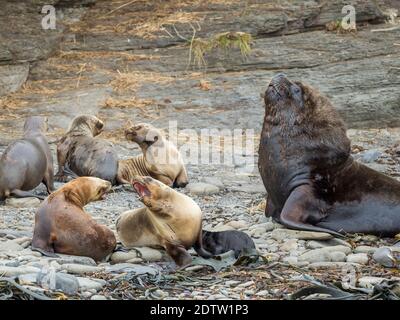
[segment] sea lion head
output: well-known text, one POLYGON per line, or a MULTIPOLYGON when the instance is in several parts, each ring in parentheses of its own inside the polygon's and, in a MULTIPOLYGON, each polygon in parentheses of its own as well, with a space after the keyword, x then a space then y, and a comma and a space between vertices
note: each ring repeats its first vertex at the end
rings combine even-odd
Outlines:
POLYGON ((325 105, 330 105, 330 102, 315 89, 299 81, 291 81, 284 73, 279 73, 272 78, 264 95, 265 106, 268 109, 279 111, 285 111, 297 114, 303 114, 305 115, 313 113, 315 109, 325 105))
POLYGON ((90 135, 94 137, 100 134, 103 130, 104 126, 104 122, 95 116, 91 115, 81 115, 74 118, 68 130, 68 133, 72 132, 85 134, 90 135))
POLYGON ((24 126, 24 132, 39 132, 43 133, 47 132, 48 128, 48 119, 47 117, 37 116, 31 116, 26 119, 24 126))
POLYGON ((93 177, 80 177, 68 183, 60 190, 63 192, 66 199, 82 207, 87 204, 94 201, 105 200, 105 194, 111 190, 112 185, 109 181, 103 180, 99 178, 93 177))
POLYGON ((161 131, 156 128, 150 124, 146 123, 142 123, 134 124, 129 122, 126 127, 125 132, 125 136, 127 140, 135 142, 141 146, 149 146, 160 140, 163 137, 161 131))
POLYGON ((168 209, 169 205, 169 200, 172 192, 174 192, 171 188, 159 181, 149 176, 142 176, 144 177, 137 176, 132 183, 133 187, 140 197, 140 199, 147 207, 153 211, 162 211, 168 209))

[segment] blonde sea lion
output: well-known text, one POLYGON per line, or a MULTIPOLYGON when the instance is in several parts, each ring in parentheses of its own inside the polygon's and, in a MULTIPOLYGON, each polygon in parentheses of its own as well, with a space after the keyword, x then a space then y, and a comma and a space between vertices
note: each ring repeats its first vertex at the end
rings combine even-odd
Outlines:
POLYGON ((68 183, 45 199, 35 216, 35 223, 32 244, 32 249, 40 252, 46 255, 53 256, 58 253, 90 257, 97 261, 101 261, 103 259, 113 251, 116 245, 116 239, 114 233, 108 228, 97 223, 92 216, 84 211, 83 207, 90 202, 104 199, 104 195, 111 189, 111 182, 94 177, 80 177, 68 183))
POLYGON ((33 116, 26 119, 24 126, 24 133, 23 138, 11 143, 0 158, 0 198, 1 200, 10 196, 23 197, 36 197, 42 199, 44 198, 33 194, 29 191, 35 188, 43 181, 49 194, 54 190, 54 177, 53 160, 49 146, 45 134, 47 130, 47 118, 38 116, 33 116))
POLYGON ((160 130, 149 124, 145 123, 134 125, 130 124, 125 131, 125 135, 127 140, 135 142, 140 146, 143 154, 130 159, 119 161, 118 176, 117 181, 122 184, 130 183, 137 176, 150 176, 158 180, 171 187, 185 187, 188 183, 188 178, 186 169, 182 157, 174 144, 166 139, 160 130))
POLYGON ((177 265, 182 266, 189 264, 192 260, 191 255, 186 251, 192 246, 200 256, 207 258, 213 256, 202 248, 202 212, 198 205, 189 197, 171 188, 152 177, 147 176, 145 177, 136 177, 133 183, 133 187, 139 195, 141 200, 146 207, 128 211, 122 214, 116 222, 116 226, 119 237, 123 245, 127 247, 138 247, 142 246, 159 247, 163 247, 173 259, 177 265))
POLYGON ((65 182, 69 173, 72 177, 85 176, 90 176, 97 177, 115 184, 118 170, 118 157, 114 148, 113 144, 97 137, 102 132, 104 125, 103 121, 94 116, 82 115, 74 118, 67 132, 60 141, 57 147, 57 155, 59 168, 55 178, 59 181, 65 182))

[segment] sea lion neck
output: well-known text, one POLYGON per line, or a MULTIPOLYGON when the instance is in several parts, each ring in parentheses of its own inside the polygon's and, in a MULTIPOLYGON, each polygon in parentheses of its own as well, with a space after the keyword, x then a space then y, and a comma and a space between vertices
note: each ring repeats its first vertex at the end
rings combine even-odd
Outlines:
POLYGON ((64 191, 64 195, 67 201, 71 202, 78 206, 78 207, 82 208, 87 205, 90 201, 89 193, 91 193, 87 189, 87 187, 83 186, 79 187, 71 186, 70 187, 69 189, 64 191))

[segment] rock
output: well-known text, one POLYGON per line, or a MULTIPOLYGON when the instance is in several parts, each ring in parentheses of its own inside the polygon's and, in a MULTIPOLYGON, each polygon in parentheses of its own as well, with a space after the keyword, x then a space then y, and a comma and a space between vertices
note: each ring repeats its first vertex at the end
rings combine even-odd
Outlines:
POLYGON ((224 231, 237 230, 231 226, 230 226, 226 224, 227 225, 220 225, 215 227, 210 230, 213 232, 219 232, 224 231))
POLYGON ((342 245, 347 246, 351 249, 351 245, 347 242, 341 239, 335 238, 332 239, 323 241, 314 241, 316 240, 307 241, 306 246, 307 249, 315 249, 327 247, 331 246, 342 245))
POLYGON ((281 240, 279 241, 290 239, 315 240, 328 240, 334 238, 331 234, 319 232, 302 231, 286 229, 274 229, 271 234, 271 237, 276 240, 281 240))
POLYGON ((230 287, 234 287, 239 284, 240 284, 240 281, 234 280, 229 280, 225 282, 225 285, 230 287))
POLYGON ((30 273, 28 274, 23 274, 18 276, 18 283, 21 285, 29 285, 36 284, 37 282, 37 273, 30 273))
POLYGON ((11 65, 0 65, 0 96, 7 95, 7 94, 15 92, 20 89, 22 85, 26 82, 29 72, 29 66, 28 62, 23 64, 11 65))
POLYGON ((351 249, 345 246, 333 246, 331 247, 327 247, 308 251, 299 256, 298 259, 300 261, 307 261, 311 263, 316 262, 342 262, 346 261, 346 254, 350 253, 351 249))
POLYGON ((396 268, 394 267, 400 268, 400 247, 381 247, 376 250, 373 255, 373 260, 378 263, 386 267, 392 268, 396 268))
POLYGON ((205 266, 201 265, 196 265, 198 266, 190 266, 185 268, 186 271, 198 271, 204 269, 205 266))
POLYGON ((361 162, 365 163, 369 163, 374 162, 380 158, 382 154, 382 152, 378 150, 372 149, 373 150, 369 150, 363 153, 359 159, 361 162))
POLYGON ((78 292, 79 286, 78 280, 75 276, 63 273, 57 273, 54 269, 50 268, 48 269, 44 269, 38 274, 37 279, 37 283, 41 285, 45 289, 53 291, 60 291, 68 295, 74 295, 78 292))
POLYGON ((101 272, 104 268, 99 267, 97 266, 93 266, 78 264, 63 264, 61 268, 65 270, 69 273, 78 274, 90 273, 101 272))
POLYGON ((139 258, 132 258, 134 259, 130 259, 126 261, 126 263, 137 264, 141 263, 142 261, 143 263, 143 259, 139 258))
POLYGON ((0 252, 13 252, 22 251, 24 248, 14 240, 8 240, 10 241, 0 242, 0 252))
POLYGON ((105 296, 101 295, 95 295, 91 296, 90 300, 108 300, 105 296))
POLYGON ((25 198, 7 198, 5 201, 5 205, 8 206, 16 208, 35 208, 39 206, 40 204, 40 200, 37 198, 32 197, 29 197, 25 198))
POLYGON ((202 180, 203 183, 214 185, 218 187, 219 189, 223 189, 224 188, 224 184, 219 178, 213 177, 203 177, 202 180))
POLYGON ((138 258, 138 253, 135 251, 134 250, 127 252, 117 251, 112 254, 110 260, 115 263, 120 263, 125 262, 132 259, 138 258))
POLYGON ((101 279, 87 278, 81 277, 77 277, 79 285, 79 290, 82 291, 94 290, 98 291, 102 289, 107 283, 106 281, 101 279))
POLYGON ((238 287, 242 288, 246 288, 251 286, 254 285, 254 281, 248 281, 243 283, 242 283, 237 286, 238 287))
POLYGON ((376 285, 388 279, 377 277, 370 276, 366 276, 358 279, 358 285, 363 288, 371 289, 376 285))
POLYGON ((196 195, 205 195, 218 193, 221 190, 216 186, 211 184, 198 182, 200 183, 189 183, 186 187, 191 194, 196 195))
POLYGON ((348 268, 357 268, 361 266, 359 265, 354 263, 342 262, 313 262, 315 263, 310 263, 308 266, 309 269, 334 269, 347 267, 348 268))
POLYGON ((152 248, 146 247, 139 247, 134 249, 140 252, 140 255, 137 257, 139 257, 145 261, 151 262, 158 261, 162 260, 163 256, 163 254, 158 250, 152 248))
POLYGON ((264 193, 266 192, 265 188, 263 184, 244 184, 240 186, 233 186, 229 188, 229 190, 239 192, 244 192, 250 194, 260 193, 264 193))
POLYGON ((242 220, 236 220, 238 221, 233 220, 235 221, 231 221, 226 224, 226 226, 227 226, 231 227, 235 229, 240 229, 245 228, 249 225, 248 224, 246 221, 242 220))
POLYGON ((35 267, 29 266, 20 266, 16 267, 4 266, 0 266, 0 275, 6 277, 13 277, 18 276, 23 274, 27 274, 36 273, 40 272, 40 269, 35 267))
POLYGON ((156 275, 160 272, 157 269, 147 266, 135 264, 127 263, 119 263, 121 264, 116 264, 105 268, 106 272, 115 273, 125 273, 129 272, 137 274, 145 274, 156 275))
POLYGON ((355 254, 350 254, 348 255, 346 260, 347 262, 356 263, 363 265, 367 264, 369 260, 368 255, 365 253, 357 253, 355 254))
POLYGON ((373 235, 362 235, 361 240, 365 241, 372 242, 374 243, 379 241, 379 238, 377 236, 373 235))
POLYGON ((298 244, 297 239, 289 239, 280 246, 280 250, 285 251, 289 251, 296 250, 298 248, 298 244))
POLYGON ((354 250, 355 253, 362 253, 373 254, 378 248, 370 246, 366 246, 362 245, 361 246, 357 246, 354 250))
POLYGON ((97 264, 93 259, 89 257, 79 256, 68 255, 62 254, 56 254, 60 257, 58 258, 48 258, 50 262, 51 261, 57 261, 57 263, 62 264, 79 264, 93 266, 97 266, 97 264))
POLYGON ((269 296, 269 294, 268 290, 263 290, 258 292, 254 295, 261 297, 265 297, 269 296))

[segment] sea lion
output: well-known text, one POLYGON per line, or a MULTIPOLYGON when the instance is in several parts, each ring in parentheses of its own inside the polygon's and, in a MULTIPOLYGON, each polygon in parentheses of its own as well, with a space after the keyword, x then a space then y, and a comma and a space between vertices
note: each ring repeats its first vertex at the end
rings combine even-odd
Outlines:
POLYGON ((94 116, 86 115, 82 115, 74 118, 66 134, 60 140, 57 146, 58 171, 56 175, 56 179, 62 182, 66 182, 68 174, 75 178, 79 176, 90 176, 97 177, 115 184, 118 170, 118 157, 116 152, 112 143, 96 137, 102 132, 104 125, 103 121, 94 116))
POLYGON ((271 81, 264 95, 265 105, 265 114, 259 149, 259 170, 268 194, 266 215, 271 216, 289 228, 325 232, 337 235, 349 233, 364 233, 387 237, 395 236, 400 230, 400 182, 355 161, 350 154, 350 141, 346 135, 346 129, 344 123, 328 99, 313 88, 300 82, 291 81, 283 74, 277 74, 271 81))
POLYGON ((130 123, 125 131, 126 140, 132 141, 138 144, 144 154, 125 160, 119 160, 118 178, 118 182, 122 184, 130 183, 136 176, 150 176, 158 180, 171 187, 185 187, 188 183, 188 178, 186 169, 182 157, 174 144, 166 139, 160 130, 149 124, 145 123, 141 123, 134 125, 130 123))
POLYGON ((208 252, 212 253, 213 255, 217 255, 233 250, 237 259, 243 250, 256 249, 254 242, 249 235, 243 232, 237 230, 217 231, 214 232, 203 230, 202 239, 203 248, 208 252))
POLYGON ((121 214, 116 223, 117 232, 123 245, 127 247, 143 246, 158 247, 163 247, 172 258, 178 266, 183 266, 191 263, 192 259, 187 249, 194 247, 195 251, 203 257, 208 258, 213 255, 204 250, 202 246, 202 212, 198 205, 189 197, 171 188, 159 181, 149 176, 143 177, 137 176, 133 182, 133 187, 139 195, 141 200, 146 207, 128 211, 121 214))
POLYGON ((112 231, 105 226, 99 225, 91 216, 82 209, 90 202, 104 199, 104 195, 111 189, 111 182, 94 177, 80 177, 68 183, 45 199, 35 215, 35 223, 32 244, 32 249, 40 252, 46 255, 53 256, 58 253, 90 257, 97 261, 101 261, 103 259, 113 251, 116 245, 116 239, 112 231))
POLYGON ((12 195, 18 197, 35 197, 43 199, 43 197, 35 195, 28 191, 34 189, 43 181, 49 194, 54 190, 54 181, 53 158, 45 134, 47 131, 47 118, 38 116, 33 116, 26 119, 24 126, 24 131, 23 138, 11 143, 7 148, 0 159, 0 199, 2 200, 12 195))

